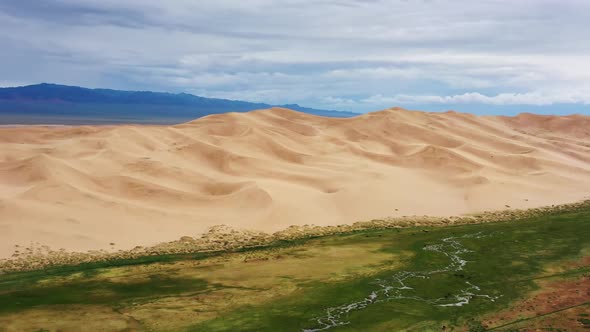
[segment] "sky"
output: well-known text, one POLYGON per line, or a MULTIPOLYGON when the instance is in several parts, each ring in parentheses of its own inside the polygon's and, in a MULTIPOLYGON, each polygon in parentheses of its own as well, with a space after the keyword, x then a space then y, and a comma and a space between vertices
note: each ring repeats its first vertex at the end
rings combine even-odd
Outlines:
POLYGON ((590 113, 590 0, 315 0, 29 0, 0 0, 0 86, 18 86, 44 82, 106 88, 191 93, 202 96, 281 104, 296 103, 310 107, 365 112, 397 106, 432 111, 454 110, 484 114, 514 114, 522 111, 553 114, 590 113))

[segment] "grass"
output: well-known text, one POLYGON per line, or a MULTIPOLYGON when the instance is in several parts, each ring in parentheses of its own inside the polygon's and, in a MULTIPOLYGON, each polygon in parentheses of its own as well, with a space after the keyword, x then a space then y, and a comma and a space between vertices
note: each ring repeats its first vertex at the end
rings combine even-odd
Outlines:
POLYGON ((19 311, 23 309, 38 306, 80 304, 107 304, 120 306, 127 301, 141 301, 147 298, 167 296, 178 294, 188 291, 195 292, 205 290, 208 285, 207 281, 196 279, 187 279, 167 277, 160 275, 151 275, 145 280, 127 283, 104 280, 83 281, 16 290, 1 295, 3 301, 0 307, 0 313, 19 311))
POLYGON ((67 328, 80 323, 67 317, 51 321, 38 318, 62 310, 90 311, 97 307, 114 309, 126 318, 133 317, 145 330, 222 331, 300 331, 306 328, 317 328, 316 318, 325 315, 326 309, 362 300, 379 288, 375 280, 390 278, 400 271, 432 271, 448 264, 448 257, 438 252, 423 249, 446 238, 478 233, 487 235, 481 238, 461 238, 461 244, 470 251, 460 254, 468 262, 462 270, 433 274, 428 278, 407 280, 413 296, 426 299, 451 298, 465 288, 466 282, 479 286, 481 294, 497 297, 494 301, 476 296, 467 306, 441 307, 419 300, 406 298, 374 303, 364 309, 351 311, 341 319, 348 324, 331 329, 335 331, 355 331, 362 330, 389 331, 393 330, 440 331, 442 327, 463 327, 467 330, 486 330, 480 321, 486 315, 507 307, 538 289, 538 278, 576 275, 589 267, 579 266, 555 273, 550 268, 566 261, 579 259, 581 251, 590 248, 590 209, 583 208, 575 212, 557 213, 519 221, 438 228, 418 228, 375 230, 276 243, 272 246, 229 253, 153 256, 133 260, 87 264, 0 276, 0 324, 14 324, 19 318, 29 314, 36 319, 20 320, 17 327, 28 330, 67 328))
MULTIPOLYGON (((377 304, 369 309, 352 312, 346 319, 351 323, 336 330, 351 331, 369 328, 387 330, 408 328, 422 322, 432 322, 428 328, 439 330, 443 324, 460 325, 481 314, 505 307, 512 301, 535 289, 534 279, 543 274, 544 267, 560 260, 576 257, 583 248, 590 245, 590 212, 586 210, 573 213, 555 215, 511 223, 485 224, 433 229, 429 229, 427 233, 420 229, 407 229, 394 234, 390 231, 379 231, 366 233, 367 240, 380 236, 389 238, 391 243, 380 250, 393 253, 403 250, 415 252, 415 257, 402 268, 409 271, 423 271, 437 266, 446 258, 431 252, 425 252, 420 249, 445 237, 480 232, 493 235, 482 239, 468 239, 463 242, 472 252, 465 256, 470 262, 460 276, 450 273, 419 281, 410 286, 419 290, 419 296, 439 297, 455 291, 464 280, 477 284, 489 294, 502 296, 494 302, 476 300, 463 307, 438 307, 422 302, 410 300, 393 301, 377 304)), ((291 327, 292 331, 313 327, 312 319, 323 314, 324 309, 361 299, 375 289, 374 279, 388 277, 390 270, 379 275, 337 284, 319 284, 276 302, 265 305, 241 308, 228 315, 196 325, 188 330, 206 330, 210 331, 229 330, 240 327, 244 331, 269 331, 291 327)))

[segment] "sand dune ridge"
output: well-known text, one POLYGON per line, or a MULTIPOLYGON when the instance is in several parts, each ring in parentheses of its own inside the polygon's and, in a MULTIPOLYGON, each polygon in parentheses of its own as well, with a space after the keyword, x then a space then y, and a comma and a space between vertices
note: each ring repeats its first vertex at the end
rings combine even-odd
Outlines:
POLYGON ((454 112, 428 113, 394 108, 350 118, 328 118, 309 115, 281 108, 214 115, 174 126, 0 127, 0 257, 11 255, 15 244, 26 245, 32 241, 73 250, 108 248, 124 248, 152 244, 202 232, 212 225, 225 224, 240 228, 275 231, 293 224, 333 225, 390 216, 415 215, 450 215, 513 207, 522 208, 570 202, 585 198, 590 188, 590 116, 548 116, 523 113, 515 117, 481 116, 454 112))

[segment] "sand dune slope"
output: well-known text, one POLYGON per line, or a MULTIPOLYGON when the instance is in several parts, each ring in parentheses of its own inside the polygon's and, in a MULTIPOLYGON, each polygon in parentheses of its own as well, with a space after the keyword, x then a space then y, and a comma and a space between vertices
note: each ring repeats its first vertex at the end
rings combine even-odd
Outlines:
POLYGON ((451 215, 495 209, 531 207, 576 201, 590 195, 590 117, 576 115, 563 117, 522 114, 516 117, 481 117, 453 112, 427 113, 395 108, 347 119, 323 118, 279 108, 266 110, 210 116, 176 126, 36 127, 0 128, 0 258, 12 254, 16 245, 28 245, 31 241, 71 250, 126 248, 176 239, 184 235, 196 235, 213 225, 227 224, 235 227, 273 231, 295 224, 339 224, 389 216, 416 215, 451 215))

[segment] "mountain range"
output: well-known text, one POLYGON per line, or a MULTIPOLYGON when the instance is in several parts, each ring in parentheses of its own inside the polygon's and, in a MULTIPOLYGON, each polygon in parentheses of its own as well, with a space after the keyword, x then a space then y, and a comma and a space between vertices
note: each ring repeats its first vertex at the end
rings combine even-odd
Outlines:
MULTIPOLYGON (((178 94, 146 91, 127 91, 108 89, 91 89, 82 87, 43 83, 29 86, 0 88, 0 124, 94 124, 127 123, 171 124, 184 122, 208 115, 230 112, 244 112, 253 110, 270 108, 274 105, 233 100, 201 97, 185 93, 178 94)), ((277 105, 309 114, 332 117, 349 117, 357 115, 356 113, 308 108, 296 104, 277 105)))

